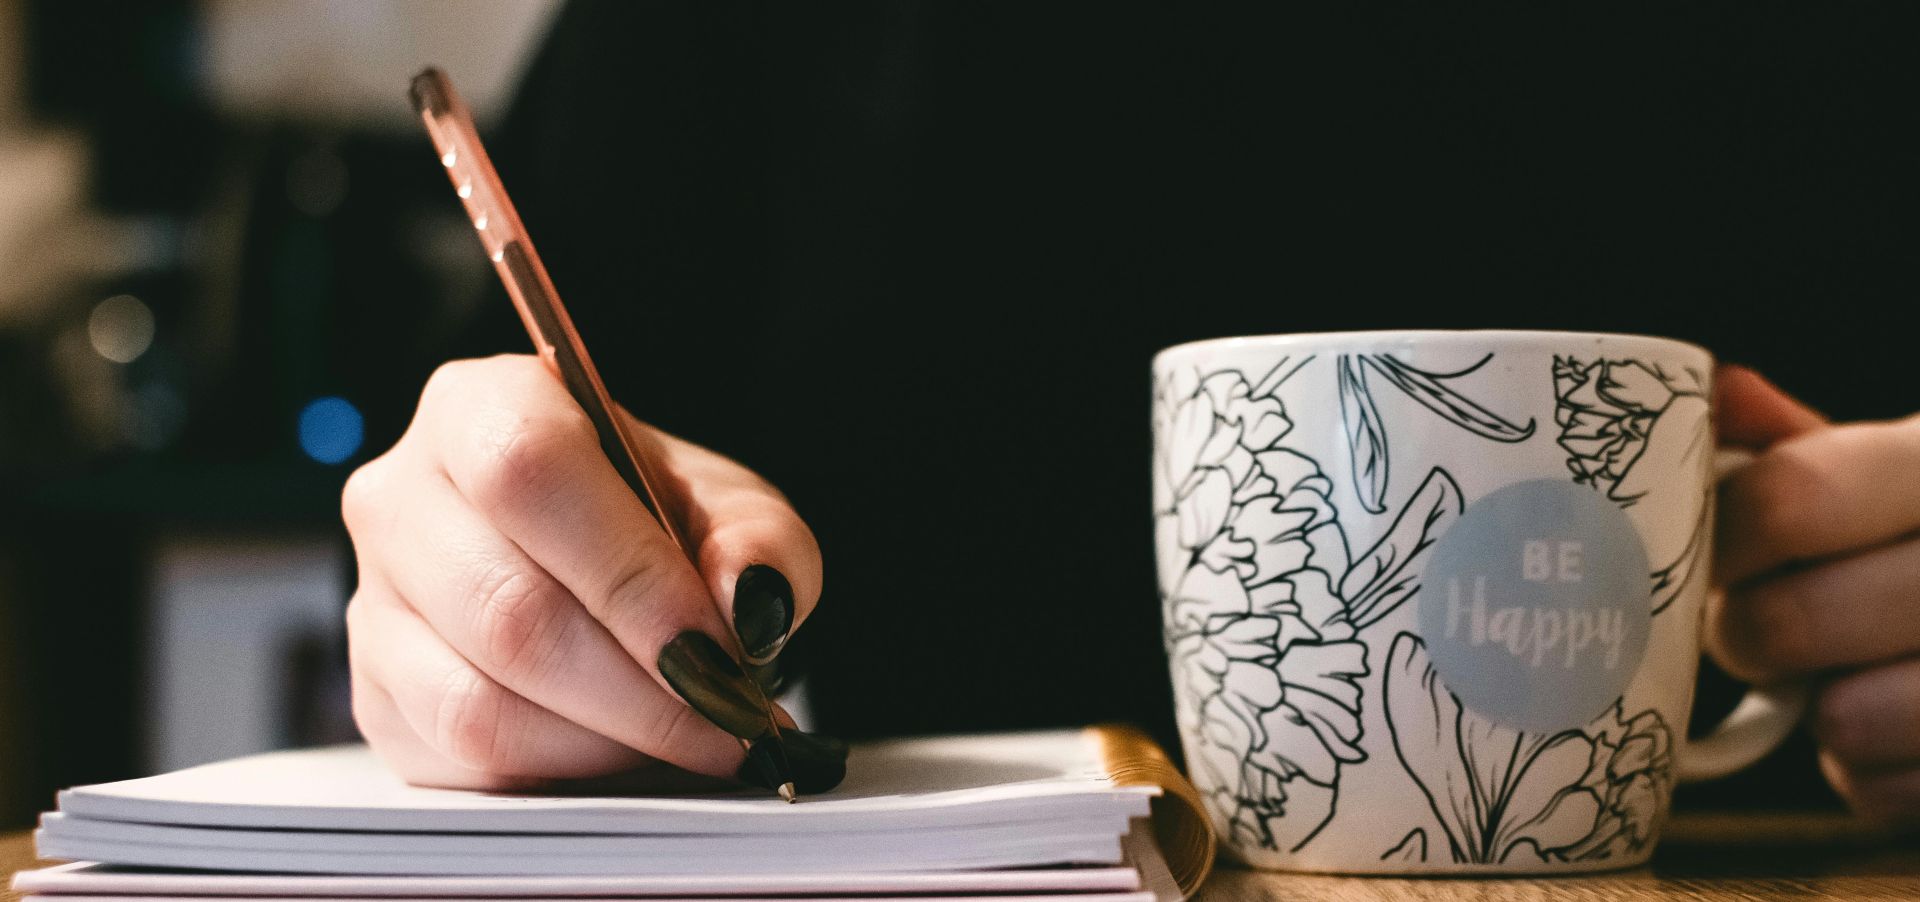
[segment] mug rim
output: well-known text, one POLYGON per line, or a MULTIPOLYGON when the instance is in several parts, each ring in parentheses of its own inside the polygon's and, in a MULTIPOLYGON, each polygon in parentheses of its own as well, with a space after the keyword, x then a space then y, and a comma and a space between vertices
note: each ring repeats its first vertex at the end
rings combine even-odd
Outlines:
POLYGON ((1166 347, 1155 353, 1152 362, 1156 367, 1168 358, 1207 349, 1284 348, 1290 345, 1410 341, 1444 345, 1469 343, 1477 341, 1495 341, 1513 344, 1579 341, 1650 344, 1705 355, 1710 362, 1717 360, 1712 351, 1700 344, 1676 338, 1636 333, 1566 330, 1490 329, 1381 329, 1224 336, 1188 341, 1166 347))

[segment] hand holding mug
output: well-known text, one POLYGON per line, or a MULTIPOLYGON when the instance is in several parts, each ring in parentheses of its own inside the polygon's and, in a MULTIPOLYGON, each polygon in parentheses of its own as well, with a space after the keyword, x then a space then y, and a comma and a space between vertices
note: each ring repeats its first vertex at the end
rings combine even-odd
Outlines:
POLYGON ((1749 370, 1724 366, 1718 375, 1721 442, 1758 452, 1754 461, 1722 485, 1716 575, 1730 589, 1707 608, 1709 647, 1726 670, 1752 682, 1815 680, 1812 722, 1824 772, 1837 789, 1859 813, 1884 821, 1920 818, 1920 536, 1920 419, 1832 425, 1749 370))

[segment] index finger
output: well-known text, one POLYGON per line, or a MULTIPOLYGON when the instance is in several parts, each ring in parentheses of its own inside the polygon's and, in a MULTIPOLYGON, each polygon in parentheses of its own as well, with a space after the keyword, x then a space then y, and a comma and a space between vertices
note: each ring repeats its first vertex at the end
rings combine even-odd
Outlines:
POLYGON ((644 424, 622 409, 629 427, 658 449, 656 463, 666 487, 664 502, 682 525, 700 573, 725 618, 731 622, 747 659, 756 665, 772 660, 817 604, 821 592, 823 569, 817 540, 780 491, 737 461, 644 424))
POLYGON ((421 405, 437 419, 427 432, 439 451, 435 456, 456 488, 502 534, 570 592, 642 667, 716 725, 739 738, 758 739, 768 730, 767 715, 756 690, 727 651, 729 633, 698 573, 607 460, 589 420, 556 379, 531 356, 505 356, 468 364, 472 377, 439 390, 445 394, 421 405))

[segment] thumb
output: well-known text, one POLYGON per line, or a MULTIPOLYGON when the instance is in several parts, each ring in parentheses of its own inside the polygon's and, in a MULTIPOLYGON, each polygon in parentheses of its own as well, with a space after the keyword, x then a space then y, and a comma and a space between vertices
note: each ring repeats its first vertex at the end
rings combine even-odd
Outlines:
POLYGON ((1716 415, 1719 442, 1726 445, 1761 451, 1777 442, 1826 425, 1828 421, 1824 416, 1782 390, 1754 370, 1734 364, 1723 364, 1716 371, 1716 415))

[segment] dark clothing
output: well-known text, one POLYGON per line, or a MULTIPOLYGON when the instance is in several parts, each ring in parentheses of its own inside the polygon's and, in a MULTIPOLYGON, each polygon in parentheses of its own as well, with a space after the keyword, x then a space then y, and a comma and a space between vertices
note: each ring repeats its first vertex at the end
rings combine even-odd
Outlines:
MULTIPOLYGON (((1761 369, 1838 417, 1889 416, 1915 407, 1904 334, 1883 319, 1918 296, 1912 25, 1903 6, 1705 3, 1643 16, 1603 7, 1576 21, 1532 7, 1312 11, 1280 6, 888 2, 863 4, 573 3, 559 19, 496 146, 503 176, 616 396, 644 419, 740 458, 780 485, 819 534, 828 569, 824 605, 795 642, 822 726, 853 736, 1133 720, 1171 741, 1171 702, 1154 587, 1148 487, 1148 357, 1172 342, 1226 334, 1415 327, 1555 328, 1645 332, 1691 339, 1761 369)), ((500 301, 468 350, 522 350, 526 341, 500 301)), ((1814 786, 1803 742, 1794 779, 1814 786)))

